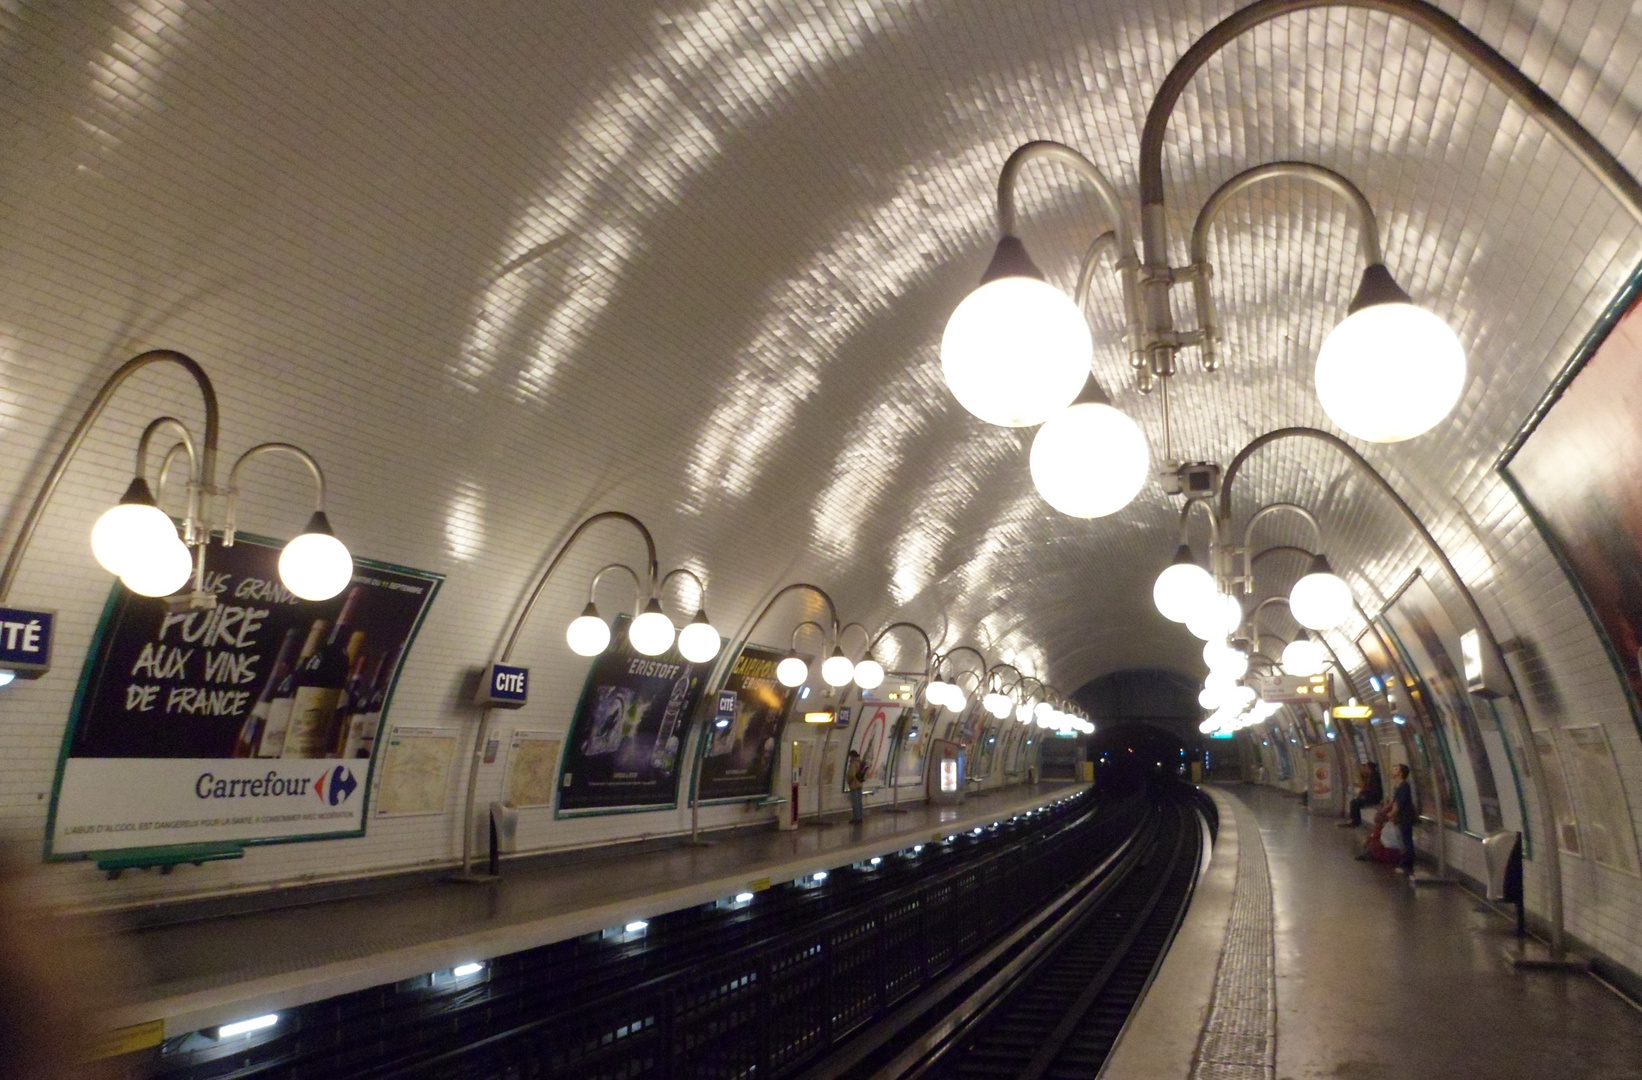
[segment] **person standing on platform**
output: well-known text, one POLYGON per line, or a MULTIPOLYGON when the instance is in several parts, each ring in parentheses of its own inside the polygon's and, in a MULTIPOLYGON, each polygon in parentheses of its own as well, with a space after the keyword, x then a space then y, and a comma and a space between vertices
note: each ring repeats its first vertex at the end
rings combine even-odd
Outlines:
POLYGON ((846 767, 846 781, 851 809, 851 823, 861 823, 864 819, 864 799, 865 765, 859 751, 851 750, 848 755, 846 767))
POLYGON ((1358 791, 1349 804, 1349 822, 1338 823, 1340 827, 1357 828, 1363 824, 1361 814, 1364 807, 1376 807, 1384 801, 1383 783, 1377 765, 1369 761, 1358 768, 1358 791))
POLYGON ((1414 838, 1414 828, 1418 815, 1411 787, 1409 765, 1399 763, 1394 768, 1394 775, 1397 782, 1392 797, 1392 818, 1399 831, 1402 844, 1402 857, 1397 872, 1412 875, 1415 855, 1414 838))

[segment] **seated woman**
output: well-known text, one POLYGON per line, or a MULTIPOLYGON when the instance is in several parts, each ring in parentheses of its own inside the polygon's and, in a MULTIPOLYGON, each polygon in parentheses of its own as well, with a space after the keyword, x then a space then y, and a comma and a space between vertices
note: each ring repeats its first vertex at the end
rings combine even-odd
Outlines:
POLYGON ((1357 793, 1349 802, 1349 822, 1340 823, 1340 827, 1356 828, 1363 824, 1361 814, 1365 807, 1377 806, 1384 801, 1384 788, 1377 765, 1371 761, 1359 767, 1357 793))

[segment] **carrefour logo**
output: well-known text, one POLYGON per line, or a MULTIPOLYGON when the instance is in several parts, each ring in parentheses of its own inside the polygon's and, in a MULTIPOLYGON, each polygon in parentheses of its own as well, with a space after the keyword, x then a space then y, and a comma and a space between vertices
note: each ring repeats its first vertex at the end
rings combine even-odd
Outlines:
POLYGON ((199 775, 195 784, 196 797, 203 799, 232 799, 301 796, 312 792, 322 801, 334 807, 346 801, 358 787, 358 782, 349 768, 339 765, 316 778, 282 776, 272 770, 260 778, 220 778, 209 772, 199 775))
POLYGON ((347 800, 358 786, 353 774, 347 767, 339 765, 331 772, 318 778, 315 784, 315 789, 320 798, 334 807, 347 800))

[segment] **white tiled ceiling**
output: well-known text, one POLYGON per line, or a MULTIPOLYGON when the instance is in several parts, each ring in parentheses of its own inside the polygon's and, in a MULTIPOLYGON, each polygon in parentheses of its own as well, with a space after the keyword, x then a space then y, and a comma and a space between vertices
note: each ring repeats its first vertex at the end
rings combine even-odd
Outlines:
MULTIPOLYGON (((207 364, 224 399, 226 451, 272 437, 303 442, 328 466, 336 526, 358 553, 451 574, 413 682, 433 710, 488 652, 549 544, 586 511, 616 506, 652 523, 667 561, 705 572, 717 622, 733 628, 780 582, 807 578, 831 588, 848 620, 913 619, 1033 667, 1066 691, 1110 670, 1155 665, 1199 672, 1198 644, 1152 611, 1149 583, 1172 551, 1176 506, 1152 485, 1122 514, 1090 523, 1059 517, 1034 496, 1026 471, 1027 433, 990 428, 964 414, 943 388, 934 351, 944 321, 989 257, 997 168, 1021 141, 1060 138, 1089 154, 1133 201, 1138 135, 1152 91, 1191 41, 1235 5, 1187 2, 856 2, 243 4, 168 0, 0 5, 0 442, 14 466, 0 481, 13 506, 71 410, 118 360, 145 347, 180 347, 207 364)), ((1250 34, 1197 75, 1171 125, 1166 164, 1177 262, 1197 206, 1222 179, 1264 160, 1313 160, 1354 178, 1379 211, 1388 263, 1403 285, 1459 328, 1472 358, 1472 378, 1456 414, 1428 437, 1368 451, 1485 587, 1492 554, 1465 514, 1490 527, 1521 517, 1500 507, 1492 463, 1642 255, 1642 231, 1535 122, 1429 36, 1383 14, 1336 8, 1284 17, 1250 34)), ((1353 289, 1356 233, 1348 208, 1309 188, 1269 187, 1235 202, 1212 241, 1227 364, 1208 376, 1189 354, 1175 390, 1178 453, 1225 461, 1252 436, 1278 425, 1327 425, 1310 390, 1310 363, 1353 289)), ((1441 5, 1524 67, 1628 164, 1641 170, 1642 20, 1625 2, 1471 3, 1441 5)), ((1320 448, 1268 450, 1247 471, 1238 508, 1284 497, 1318 510, 1335 560, 1372 604, 1415 564, 1405 527, 1320 448)), ((82 548, 90 517, 118 493, 134 428, 172 384, 153 375, 88 451, 17 594, 93 614, 107 586, 82 548)), ((1069 173, 1043 165, 1026 177, 1022 233, 1041 264, 1062 284, 1101 223, 1069 173)), ((1158 402, 1128 388, 1110 281, 1097 285, 1098 375, 1159 445, 1158 402)), ((267 480, 246 513, 262 532, 294 532, 304 500, 295 480, 267 480)), ((38 699, 60 727, 68 691, 38 699)), ((1272 539, 1306 543, 1305 534, 1273 522, 1272 539)))

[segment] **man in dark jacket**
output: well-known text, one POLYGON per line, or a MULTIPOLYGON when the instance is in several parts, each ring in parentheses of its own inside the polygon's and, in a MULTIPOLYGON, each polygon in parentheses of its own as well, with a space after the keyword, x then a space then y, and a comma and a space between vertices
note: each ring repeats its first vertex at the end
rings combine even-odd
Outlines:
POLYGON ((1397 783, 1392 796, 1392 810, 1393 820, 1399 830, 1402 843, 1402 860, 1398 867, 1398 873, 1412 874, 1415 856, 1414 839, 1414 828, 1418 815, 1411 788, 1409 766, 1399 763, 1393 768, 1397 783))

